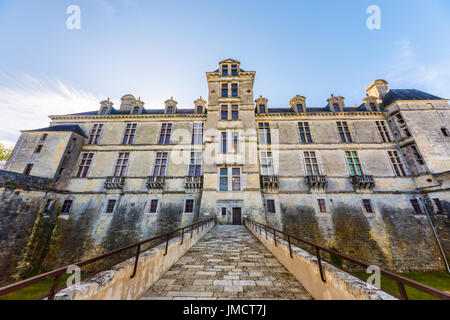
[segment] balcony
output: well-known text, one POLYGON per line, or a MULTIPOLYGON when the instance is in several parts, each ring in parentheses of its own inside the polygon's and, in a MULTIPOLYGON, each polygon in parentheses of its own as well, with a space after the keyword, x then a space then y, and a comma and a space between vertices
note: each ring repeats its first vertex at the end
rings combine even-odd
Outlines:
POLYGON ((105 188, 108 189, 123 189, 123 188, 125 184, 125 177, 107 177, 105 183, 105 188))
POLYGON ((310 189, 310 190, 319 189, 324 190, 326 189, 328 185, 328 181, 327 176, 321 175, 311 175, 306 177, 306 181, 310 189))
POLYGON ((162 176, 149 176, 147 179, 147 188, 150 189, 164 189, 165 185, 166 177, 162 176))
POLYGON ((269 175, 271 176, 261 176, 261 187, 262 189, 271 190, 279 188, 279 177, 274 175, 269 175))
POLYGON ((197 190, 202 188, 203 182, 203 176, 186 176, 185 179, 185 189, 190 190, 197 190))
POLYGON ((370 190, 370 191, 374 189, 376 185, 375 181, 374 176, 370 175, 362 175, 358 176, 353 176, 351 177, 351 181, 356 190, 370 190))

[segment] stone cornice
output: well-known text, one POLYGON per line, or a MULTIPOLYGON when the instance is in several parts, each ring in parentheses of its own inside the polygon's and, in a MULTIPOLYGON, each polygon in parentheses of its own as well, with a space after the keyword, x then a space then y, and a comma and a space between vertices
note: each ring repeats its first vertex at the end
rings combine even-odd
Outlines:
POLYGON ((151 119, 160 118, 168 119, 173 118, 206 118, 206 113, 202 114, 157 114, 153 115, 149 114, 135 115, 51 115, 48 117, 52 120, 74 120, 81 119, 86 120, 90 119, 94 120, 109 119, 115 119, 113 120, 122 119, 140 119, 153 118, 151 119))
POLYGON ((256 118, 260 118, 281 117, 290 117, 288 118, 297 117, 305 118, 312 117, 336 117, 357 116, 361 116, 365 117, 370 116, 385 116, 386 112, 363 112, 331 112, 309 113, 268 113, 256 114, 256 118))

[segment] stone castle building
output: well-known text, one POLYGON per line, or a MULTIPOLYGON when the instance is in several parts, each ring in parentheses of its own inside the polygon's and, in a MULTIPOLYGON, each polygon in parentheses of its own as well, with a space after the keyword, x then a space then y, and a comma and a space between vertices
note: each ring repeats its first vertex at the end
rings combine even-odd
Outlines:
MULTIPOLYGON (((417 90, 389 89, 387 81, 377 80, 368 86, 361 106, 347 107, 344 97, 331 95, 324 108, 308 107, 306 97, 296 94, 285 107, 275 109, 263 95, 255 99, 254 88, 255 72, 242 70, 239 61, 228 59, 219 63, 219 69, 206 73, 209 90, 208 102, 201 98, 195 101, 193 109, 179 108, 174 98, 167 99, 164 109, 146 109, 142 100, 126 94, 117 108, 109 99, 101 102, 98 110, 75 114, 50 116, 51 123, 48 128, 23 131, 4 170, 28 176, 50 179, 54 187, 33 198, 36 219, 53 219, 50 242, 46 243, 49 253, 41 262, 44 269, 55 261, 73 260, 117 247, 181 225, 213 216, 222 224, 241 224, 245 217, 264 222, 348 254, 397 270, 443 269, 443 260, 427 216, 436 223, 444 248, 449 248, 449 231, 439 223, 449 211, 449 141, 450 110, 448 100, 417 90), (69 237, 77 237, 78 243, 72 243, 69 237)), ((40 252, 32 243, 34 234, 30 232, 24 239, 27 249, 15 266, 33 264, 30 257, 40 252)), ((7 192, 5 185, 3 206, 9 201, 27 201, 7 192)), ((16 217, 7 221, 18 221, 16 217)))

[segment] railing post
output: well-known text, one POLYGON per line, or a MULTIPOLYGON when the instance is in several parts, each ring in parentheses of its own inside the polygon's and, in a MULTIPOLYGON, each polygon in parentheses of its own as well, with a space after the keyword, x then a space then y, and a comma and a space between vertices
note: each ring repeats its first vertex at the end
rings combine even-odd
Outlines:
POLYGON ((132 276, 129 278, 132 279, 135 277, 137 271, 138 263, 140 255, 141 244, 140 246, 140 243, 137 247, 137 250, 136 255, 134 268, 132 276))
POLYGON ((182 237, 180 245, 183 245, 184 239, 184 227, 182 230, 182 237))
POLYGON ((194 226, 193 224, 191 227, 191 236, 190 236, 192 240, 193 236, 194 226))
POLYGON ((288 234, 288 239, 289 247, 290 257, 293 258, 292 250, 291 246, 291 242, 290 237, 288 234))
POLYGON ((48 300, 54 300, 54 299, 56 295, 56 291, 58 288, 58 286, 62 276, 62 274, 57 274, 59 275, 56 275, 53 283, 52 286, 48 300))
POLYGON ((326 281, 323 271, 321 259, 320 254, 319 248, 317 246, 316 248, 316 255, 318 260, 318 264, 319 268, 322 281, 322 282, 326 283, 326 281))
POLYGON ((268 240, 268 236, 267 227, 266 224, 264 227, 266 236, 266 240, 268 240))
POLYGON ((399 281, 397 281, 397 285, 400 293, 401 300, 409 300, 404 284, 399 281))
POLYGON ((276 248, 277 246, 276 231, 274 228, 273 228, 274 240, 276 248))
POLYGON ((170 238, 170 234, 168 234, 167 237, 165 252, 164 256, 166 256, 168 253, 168 249, 170 238))

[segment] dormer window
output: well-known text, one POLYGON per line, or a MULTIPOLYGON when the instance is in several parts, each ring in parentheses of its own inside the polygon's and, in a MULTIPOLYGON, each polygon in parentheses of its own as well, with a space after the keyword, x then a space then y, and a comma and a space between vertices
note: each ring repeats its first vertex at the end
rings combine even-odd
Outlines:
POLYGON ((260 113, 266 113, 266 106, 264 105, 260 105, 258 106, 259 112, 260 113))
POLYGON ((133 114, 139 114, 140 110, 140 108, 138 107, 134 107, 133 112, 133 114))
POLYGON ((222 95, 220 95, 224 98, 228 97, 228 84, 224 83, 226 84, 222 84, 222 95))
POLYGON ((369 106, 370 106, 370 110, 376 112, 377 110, 376 104, 374 103, 370 103, 369 106))
POLYGON ((231 71, 232 75, 233 76, 237 76, 238 74, 238 66, 236 65, 232 65, 231 71))
POLYGON ((201 106, 197 106, 197 113, 199 114, 203 113, 203 107, 201 106))
POLYGON ((228 65, 223 65, 222 68, 222 76, 228 76, 229 72, 228 65))
POLYGON ((101 114, 100 112, 101 115, 106 115, 108 108, 107 107, 103 107, 101 110, 101 114))
POLYGON ((339 112, 340 111, 339 104, 338 103, 334 103, 333 105, 333 109, 335 112, 339 112))
POLYGON ((232 97, 238 97, 238 84, 232 84, 232 97))
POLYGON ((304 108, 302 104, 297 104, 296 108, 298 113, 302 113, 304 112, 304 108))
POLYGON ((172 106, 168 106, 167 109, 167 114, 173 114, 174 112, 174 107, 172 106))

